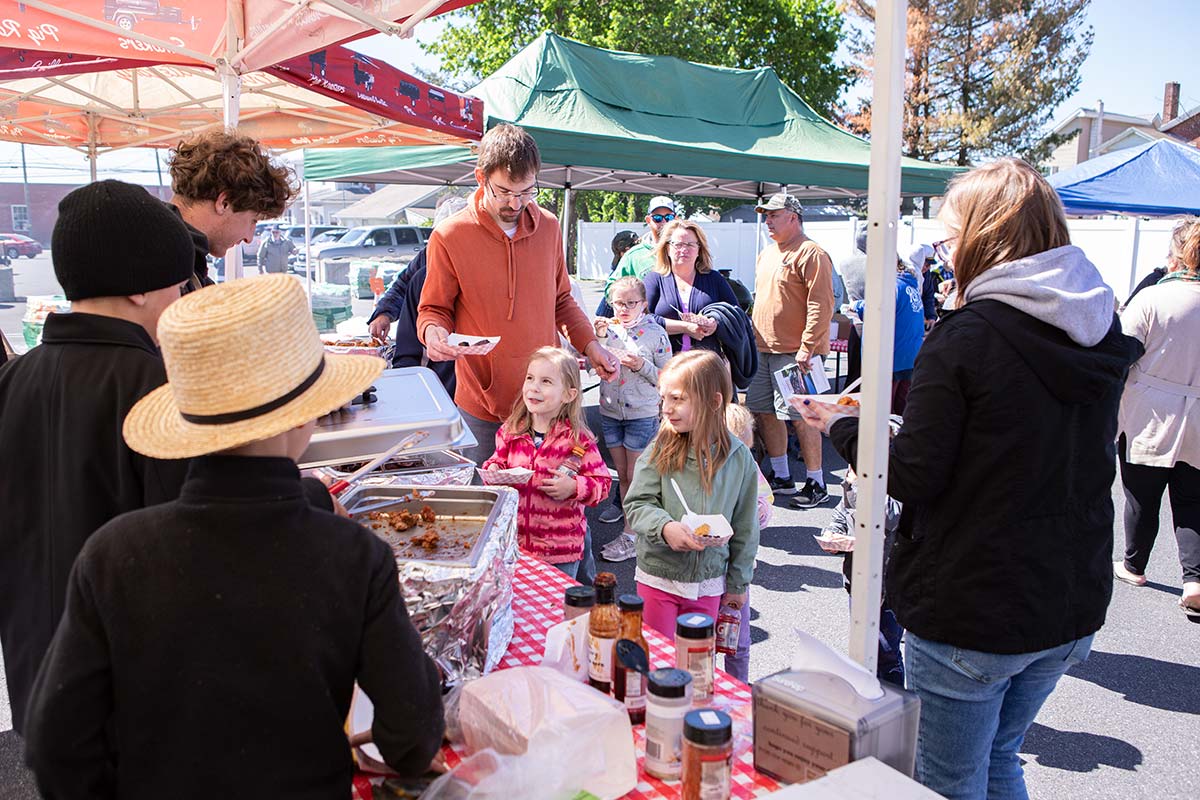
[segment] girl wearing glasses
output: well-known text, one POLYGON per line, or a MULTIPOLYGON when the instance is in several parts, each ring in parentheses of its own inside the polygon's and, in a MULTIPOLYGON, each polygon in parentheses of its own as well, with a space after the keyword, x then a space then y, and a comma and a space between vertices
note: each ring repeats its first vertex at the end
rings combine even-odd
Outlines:
MULTIPOLYGON (((666 330, 645 314, 646 294, 644 283, 635 276, 619 277, 611 286, 607 295, 616 317, 597 319, 595 325, 597 335, 608 350, 619 358, 622 371, 617 381, 600 383, 600 410, 603 436, 618 476, 619 496, 623 504, 637 459, 657 433, 659 420, 658 374, 673 354, 666 330)), ((602 550, 601 555, 607 561, 624 561, 636 556, 633 531, 627 525, 621 535, 602 550)), ((623 508, 615 506, 601 511, 600 522, 613 523, 623 520, 623 508)))
POLYGON ((703 308, 715 302, 725 302, 737 307, 737 299, 727 279, 713 269, 711 256, 703 229, 695 222, 677 219, 666 225, 657 247, 655 268, 644 277, 648 312, 670 335, 673 352, 677 353, 695 349, 721 350, 716 336, 717 320, 699 314, 703 308))

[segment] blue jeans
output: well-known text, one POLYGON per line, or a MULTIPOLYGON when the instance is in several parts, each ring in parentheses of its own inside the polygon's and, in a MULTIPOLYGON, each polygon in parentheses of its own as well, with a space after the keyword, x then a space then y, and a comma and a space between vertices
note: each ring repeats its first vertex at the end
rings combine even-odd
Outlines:
POLYGON ((1093 635, 1057 647, 1033 653, 1005 655, 980 652, 922 639, 908 632, 905 656, 909 686, 921 699, 916 771, 919 782, 950 800, 1028 800, 1018 753, 1026 731, 1063 673, 1089 656, 1093 635))
POLYGON ((578 570, 582 561, 576 560, 577 561, 556 563, 551 565, 573 579, 577 579, 578 570))

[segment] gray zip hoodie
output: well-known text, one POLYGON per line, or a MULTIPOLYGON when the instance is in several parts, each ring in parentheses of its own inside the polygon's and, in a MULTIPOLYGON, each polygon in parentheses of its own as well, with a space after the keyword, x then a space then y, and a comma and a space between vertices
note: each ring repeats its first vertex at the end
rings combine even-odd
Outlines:
MULTIPOLYGON (((1077 246, 1068 245, 993 267, 980 274, 967 288, 965 302, 987 299, 997 300, 1064 331, 1076 343, 1085 347, 1092 347, 1099 343, 1109 331, 1115 311, 1115 298, 1113 290, 1105 284, 1097 269, 1077 246)), ((953 308, 958 306, 955 294, 953 308)))

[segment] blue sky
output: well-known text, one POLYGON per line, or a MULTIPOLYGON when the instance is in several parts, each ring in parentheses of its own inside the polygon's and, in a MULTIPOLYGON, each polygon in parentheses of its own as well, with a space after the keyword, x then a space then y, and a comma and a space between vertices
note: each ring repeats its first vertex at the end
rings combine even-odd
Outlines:
MULTIPOLYGON (((1077 94, 1057 109, 1055 119, 1063 119, 1080 106, 1093 107, 1100 98, 1109 112, 1149 116, 1161 110, 1164 83, 1173 80, 1181 83, 1181 107, 1186 110, 1200 106, 1200 71, 1196 70, 1200 21, 1200 0, 1093 0, 1087 18, 1095 33, 1091 54, 1081 69, 1082 81, 1077 94)), ((72 151, 58 148, 26 147, 31 182, 86 182, 88 178, 86 159, 72 151)), ((355 44, 354 48, 386 60, 402 69, 410 69, 415 65, 435 69, 438 62, 422 52, 416 40, 396 40, 378 35, 355 44)), ((150 184, 157 183, 153 153, 129 151, 100 158, 100 177, 113 177, 150 184)), ((0 181, 21 181, 18 146, 0 142, 0 181)), ((434 37, 442 23, 436 20, 418 26, 417 39, 434 37)))

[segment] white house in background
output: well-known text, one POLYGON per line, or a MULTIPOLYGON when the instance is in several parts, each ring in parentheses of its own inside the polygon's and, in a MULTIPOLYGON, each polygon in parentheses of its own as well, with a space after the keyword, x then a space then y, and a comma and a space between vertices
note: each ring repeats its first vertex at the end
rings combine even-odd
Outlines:
POLYGON ((445 195, 465 195, 468 190, 442 186, 388 184, 333 215, 334 220, 339 224, 350 227, 386 224, 421 224, 422 220, 432 220, 438 200, 445 195))
MULTIPOLYGON (((357 183, 314 183, 309 192, 309 216, 311 224, 318 225, 334 224, 333 217, 343 209, 360 201, 374 190, 372 185, 357 183)), ((293 203, 289 210, 295 225, 303 223, 304 196, 303 192, 293 203)))

